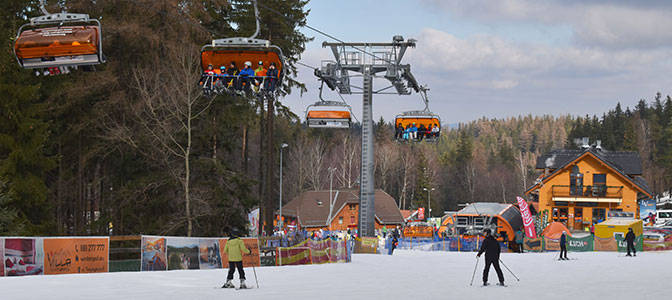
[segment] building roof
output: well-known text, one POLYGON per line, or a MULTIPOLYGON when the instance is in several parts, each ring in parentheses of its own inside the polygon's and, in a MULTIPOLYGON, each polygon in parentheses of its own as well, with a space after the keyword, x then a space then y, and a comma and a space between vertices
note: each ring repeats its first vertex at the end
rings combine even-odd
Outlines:
POLYGON ((636 223, 641 222, 643 221, 641 220, 630 218, 609 218, 609 219, 603 222, 598 224, 598 225, 623 226, 629 226, 636 223))
MULTIPOLYGON (((594 146, 583 150, 554 150, 538 157, 536 167, 538 169, 543 169, 547 168, 553 171, 541 180, 542 182, 552 177, 569 165, 584 155, 589 154, 600 160, 618 173, 632 182, 651 197, 652 193, 644 178, 635 176, 642 175, 641 160, 638 152, 613 152, 595 148, 594 146)), ((540 182, 536 182, 525 192, 527 193, 534 189, 540 182)))
POLYGON ((515 230, 519 228, 523 225, 522 217, 520 212, 517 207, 511 204, 507 204, 484 202, 478 202, 470 204, 464 208, 457 212, 457 215, 467 215, 471 214, 476 215, 486 215, 493 216, 498 215, 507 221, 511 227, 515 230))
POLYGON ((474 214, 479 215, 477 214, 488 215, 498 215, 508 208, 511 204, 492 203, 484 202, 480 202, 474 203, 468 205, 456 213, 461 214, 474 214))
MULTIPOLYGON (((296 217, 302 227, 317 227, 328 226, 329 216, 329 204, 330 198, 328 190, 321 190, 317 191, 308 191, 301 194, 283 206, 283 216, 296 217)), ((382 224, 404 224, 404 219, 394 200, 390 195, 379 189, 375 190, 374 199, 375 216, 376 220, 382 224)), ((336 216, 347 204, 359 204, 359 190, 332 190, 334 204, 332 212, 332 218, 336 216)), ((278 214, 277 209, 275 214, 278 214)))
POLYGON ((563 166, 573 161, 584 153, 589 151, 590 152, 604 161, 609 163, 615 168, 629 176, 642 175, 641 159, 638 152, 616 152, 599 149, 592 147, 584 150, 570 150, 564 149, 551 151, 542 155, 537 158, 536 167, 538 169, 543 169, 547 168, 552 170, 559 169, 563 166))

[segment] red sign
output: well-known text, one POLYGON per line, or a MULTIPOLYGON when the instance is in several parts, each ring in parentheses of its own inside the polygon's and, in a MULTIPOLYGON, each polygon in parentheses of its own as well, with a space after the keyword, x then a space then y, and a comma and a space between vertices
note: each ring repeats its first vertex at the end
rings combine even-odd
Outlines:
MULTIPOLYGON (((534 219, 532 216, 527 203, 522 197, 517 197, 519 207, 523 221, 523 223, 527 237, 535 239, 537 236, 534 224, 534 219)), ((515 227, 514 230, 518 230, 515 227)))
POLYGON ((418 208, 418 219, 424 219, 425 217, 425 211, 423 207, 419 207, 421 208, 418 208))

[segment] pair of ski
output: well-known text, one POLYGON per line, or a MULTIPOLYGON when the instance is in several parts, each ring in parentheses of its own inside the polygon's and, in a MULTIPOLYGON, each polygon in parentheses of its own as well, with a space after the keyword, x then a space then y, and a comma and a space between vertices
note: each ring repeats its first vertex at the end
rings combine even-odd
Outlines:
MULTIPOLYGON (((505 284, 501 283, 497 283, 496 286, 507 287, 509 287, 505 284)), ((484 283, 486 284, 481 285, 481 287, 486 287, 491 285, 488 283, 484 283)))
POLYGON ((566 260, 564 261, 569 260, 579 260, 576 258, 568 258, 566 259, 558 259, 558 261, 561 261, 566 260))
POLYGON ((247 286, 242 288, 240 287, 225 287, 221 286, 223 287, 213 287, 216 289, 233 289, 237 290, 252 289, 255 287, 251 286, 247 286))

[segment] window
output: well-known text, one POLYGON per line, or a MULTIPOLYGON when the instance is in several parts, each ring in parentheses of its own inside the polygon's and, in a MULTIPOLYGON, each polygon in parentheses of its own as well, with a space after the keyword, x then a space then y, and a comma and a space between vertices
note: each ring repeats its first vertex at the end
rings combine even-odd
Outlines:
POLYGON ((583 174, 581 174, 579 169, 576 165, 572 167, 572 171, 570 174, 570 195, 582 195, 583 193, 583 174))
POLYGON ((600 222, 606 220, 606 210, 603 208, 593 208, 593 220, 600 222))
POLYGON ((349 207, 350 210, 352 211, 356 210, 356 205, 352 204, 350 204, 349 207))
POLYGON ((592 195, 595 197, 602 197, 606 196, 606 174, 593 174, 593 180, 592 195))
POLYGON ((338 224, 343 224, 343 217, 339 217, 338 222, 338 224))
POLYGON ((351 216, 350 218, 350 222, 351 224, 355 224, 355 216, 351 216))

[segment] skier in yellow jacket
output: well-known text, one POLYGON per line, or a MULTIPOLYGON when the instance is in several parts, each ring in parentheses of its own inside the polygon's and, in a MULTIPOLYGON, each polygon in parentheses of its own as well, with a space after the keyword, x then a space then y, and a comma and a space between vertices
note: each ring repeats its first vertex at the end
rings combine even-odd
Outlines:
POLYGON ((224 247, 222 252, 228 254, 229 268, 227 279, 226 283, 221 288, 234 288, 232 282, 235 270, 237 268, 239 274, 240 284, 240 288, 247 288, 245 281, 245 273, 243 269, 242 256, 243 252, 249 255, 250 250, 245 247, 244 243, 238 236, 237 230, 233 230, 229 239, 224 247))

